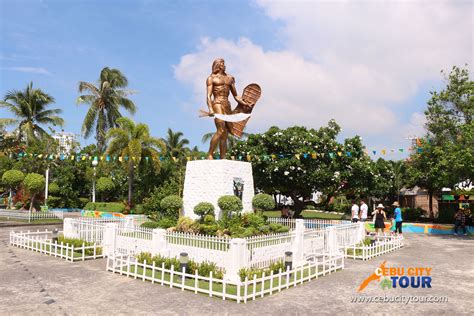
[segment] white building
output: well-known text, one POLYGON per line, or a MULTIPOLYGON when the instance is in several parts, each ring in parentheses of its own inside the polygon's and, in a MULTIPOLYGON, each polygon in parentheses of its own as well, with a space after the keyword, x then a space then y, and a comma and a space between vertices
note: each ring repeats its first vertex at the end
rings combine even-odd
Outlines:
POLYGON ((65 154, 65 153, 69 153, 75 146, 76 140, 76 136, 74 133, 62 132, 58 132, 60 133, 55 133, 52 137, 59 142, 59 152, 65 154))

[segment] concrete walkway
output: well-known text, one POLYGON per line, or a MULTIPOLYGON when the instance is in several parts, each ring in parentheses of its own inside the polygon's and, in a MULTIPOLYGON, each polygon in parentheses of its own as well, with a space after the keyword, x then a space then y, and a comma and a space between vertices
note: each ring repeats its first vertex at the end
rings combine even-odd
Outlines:
POLYGON ((346 260, 346 269, 269 297, 243 304, 222 300, 132 279, 105 271, 105 260, 99 260, 73 263, 7 245, 9 229, 0 227, 0 314, 146 314, 174 315, 178 314, 199 315, 280 315, 336 314, 432 314, 467 314, 472 311, 474 294, 474 239, 446 236, 406 235, 406 246, 400 250, 366 262, 346 260), (388 267, 432 267, 432 289, 398 289, 383 290, 375 284, 371 284, 363 291, 362 295, 385 295, 448 296, 449 303, 411 303, 407 305, 391 303, 351 303, 351 297, 359 295, 356 290, 361 282, 372 273, 386 259, 388 267))

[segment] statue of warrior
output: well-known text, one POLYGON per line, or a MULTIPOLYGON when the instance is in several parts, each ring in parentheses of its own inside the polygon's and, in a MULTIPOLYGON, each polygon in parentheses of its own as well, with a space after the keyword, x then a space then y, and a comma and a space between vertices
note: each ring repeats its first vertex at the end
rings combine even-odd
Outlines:
POLYGON ((213 154, 219 144, 220 157, 225 158, 227 151, 227 139, 229 133, 237 137, 241 137, 243 130, 253 108, 260 95, 260 87, 255 84, 251 84, 244 89, 243 98, 239 97, 236 90, 234 77, 226 73, 225 63, 223 59, 219 58, 214 61, 212 65, 212 73, 207 79, 206 83, 207 87, 207 104, 210 112, 201 111, 206 116, 213 116, 217 130, 210 142, 210 147, 208 153, 208 159, 213 159, 213 154), (238 105, 233 112, 232 109, 228 99, 230 91, 238 105), (235 116, 236 113, 247 113, 244 120, 236 121, 232 117, 241 118, 235 116))

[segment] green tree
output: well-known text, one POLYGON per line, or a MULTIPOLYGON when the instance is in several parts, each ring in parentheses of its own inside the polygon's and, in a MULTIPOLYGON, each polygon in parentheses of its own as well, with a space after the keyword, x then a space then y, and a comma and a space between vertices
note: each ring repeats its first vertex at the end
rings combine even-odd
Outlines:
POLYGON ((79 93, 88 92, 88 94, 81 95, 77 99, 77 104, 87 104, 90 106, 82 125, 82 131, 85 138, 88 138, 95 130, 98 152, 103 152, 106 147, 106 135, 109 129, 117 126, 117 119, 121 117, 120 106, 132 114, 134 114, 136 110, 135 104, 127 97, 132 91, 124 89, 128 84, 128 80, 119 69, 111 69, 106 67, 101 70, 99 81, 97 85, 83 81, 79 82, 79 93))
POLYGON ((46 126, 50 125, 57 126, 62 126, 64 123, 63 119, 58 116, 62 111, 59 109, 46 109, 50 104, 54 103, 54 98, 41 90, 33 88, 33 83, 30 83, 23 91, 15 90, 8 92, 5 96, 3 101, 0 101, 0 107, 5 108, 13 114, 16 118, 4 118, 0 119, 0 125, 11 125, 15 126, 19 141, 25 140, 27 144, 38 141, 39 138, 49 137, 49 135, 42 126, 46 126))
POLYGON ((100 177, 97 181, 96 188, 97 192, 101 194, 102 196, 102 201, 104 200, 104 196, 108 195, 111 192, 115 189, 115 184, 113 180, 109 177, 100 177))
POLYGON ((296 126, 283 130, 273 126, 263 134, 249 135, 247 141, 237 143, 231 153, 236 159, 245 160, 250 157, 253 168, 254 182, 257 189, 268 194, 281 194, 292 198, 296 217, 305 209, 307 204, 312 203, 309 199, 313 192, 322 192, 326 197, 326 205, 332 197, 340 194, 359 195, 366 194, 370 189, 371 168, 370 159, 363 151, 363 146, 359 137, 347 138, 342 145, 336 138, 341 129, 334 121, 330 121, 327 127, 323 127, 317 130, 296 126))
POLYGON ((32 211, 37 194, 41 192, 44 189, 45 185, 45 180, 44 176, 41 175, 36 173, 30 173, 25 176, 25 177, 23 181, 23 185, 26 190, 31 196, 30 209, 29 207, 30 212, 32 211))
POLYGON ((2 183, 6 185, 10 192, 9 197, 9 208, 13 208, 12 201, 12 190, 16 189, 22 182, 25 176, 24 173, 18 170, 7 170, 2 176, 2 183))
POLYGON ((409 165, 409 173, 412 186, 417 185, 428 190, 430 216, 433 216, 433 195, 444 187, 453 187, 460 182, 472 183, 474 176, 474 124, 473 120, 474 110, 474 83, 470 79, 468 70, 454 66, 449 74, 445 76, 446 82, 445 88, 440 91, 432 91, 428 106, 425 112, 427 122, 426 124, 427 134, 423 139, 422 144, 415 153, 410 156, 409 165))
POLYGON ((166 138, 162 141, 165 143, 167 152, 170 157, 181 158, 182 158, 187 154, 189 150, 185 146, 189 144, 189 140, 183 137, 183 133, 178 131, 179 132, 173 132, 169 127, 168 129, 166 138))
POLYGON ((122 117, 117 120, 118 127, 110 130, 107 135, 107 139, 111 141, 107 150, 107 154, 116 154, 121 155, 125 159, 121 162, 128 172, 128 202, 130 207, 132 204, 133 186, 135 173, 135 169, 141 164, 147 162, 152 163, 157 173, 160 168, 160 163, 159 156, 166 153, 166 146, 162 140, 150 136, 148 125, 142 123, 136 124, 129 118, 122 117), (144 157, 148 158, 142 159, 144 157))

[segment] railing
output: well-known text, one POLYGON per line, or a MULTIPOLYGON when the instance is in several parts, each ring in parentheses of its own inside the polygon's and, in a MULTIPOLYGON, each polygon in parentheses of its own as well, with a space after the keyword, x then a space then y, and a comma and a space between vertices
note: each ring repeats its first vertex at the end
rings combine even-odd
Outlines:
POLYGON ((183 290, 187 290, 196 293, 202 293, 214 297, 246 303, 251 300, 280 292, 284 289, 302 284, 312 279, 317 278, 344 268, 344 258, 342 255, 330 256, 323 256, 320 261, 317 260, 307 265, 284 271, 280 269, 278 273, 271 272, 268 276, 264 274, 258 279, 255 274, 252 280, 247 278, 241 282, 231 282, 221 279, 215 278, 211 271, 208 277, 200 276, 196 270, 194 274, 183 271, 175 271, 174 266, 167 270, 164 265, 160 266, 156 266, 154 261, 152 264, 146 262, 140 263, 136 259, 129 256, 115 255, 109 257, 107 260, 106 270, 133 278, 160 284, 164 286, 174 287, 183 290))
POLYGON ((98 244, 88 245, 84 243, 79 248, 72 245, 62 243, 53 242, 49 238, 52 232, 47 230, 45 231, 29 232, 18 232, 10 231, 10 245, 35 251, 47 255, 61 258, 71 262, 78 261, 83 261, 87 259, 92 259, 103 258, 102 248, 98 244))
POLYGON ((294 232, 289 232, 283 233, 249 237, 245 238, 248 251, 249 250, 248 267, 266 267, 270 264, 284 259, 284 253, 290 250, 295 237, 294 232))
POLYGON ((9 219, 17 219, 30 220, 53 219, 63 219, 64 217, 64 213, 60 211, 40 211, 34 212, 15 210, 0 210, 0 217, 5 217, 9 219))
POLYGON ((208 249, 214 250, 225 251, 229 249, 230 242, 230 238, 197 234, 177 232, 172 232, 166 231, 166 240, 168 244, 175 245, 185 246, 208 249))
MULTIPOLYGON (((340 220, 336 220, 314 219, 307 219, 303 219, 305 229, 313 229, 317 230, 332 226, 336 226, 344 224, 350 223, 350 221, 340 220)), ((296 219, 283 218, 273 217, 269 217, 268 220, 269 223, 275 223, 287 226, 291 229, 296 229, 296 219)))
POLYGON ((347 247, 345 250, 345 257, 353 259, 367 260, 395 250, 403 247, 403 236, 382 236, 376 238, 373 244, 369 245, 355 245, 351 247, 347 247))
POLYGON ((365 233, 365 227, 363 223, 345 223, 347 224, 335 226, 334 228, 336 232, 337 242, 338 247, 341 249, 356 245, 357 244, 364 239, 365 233))

